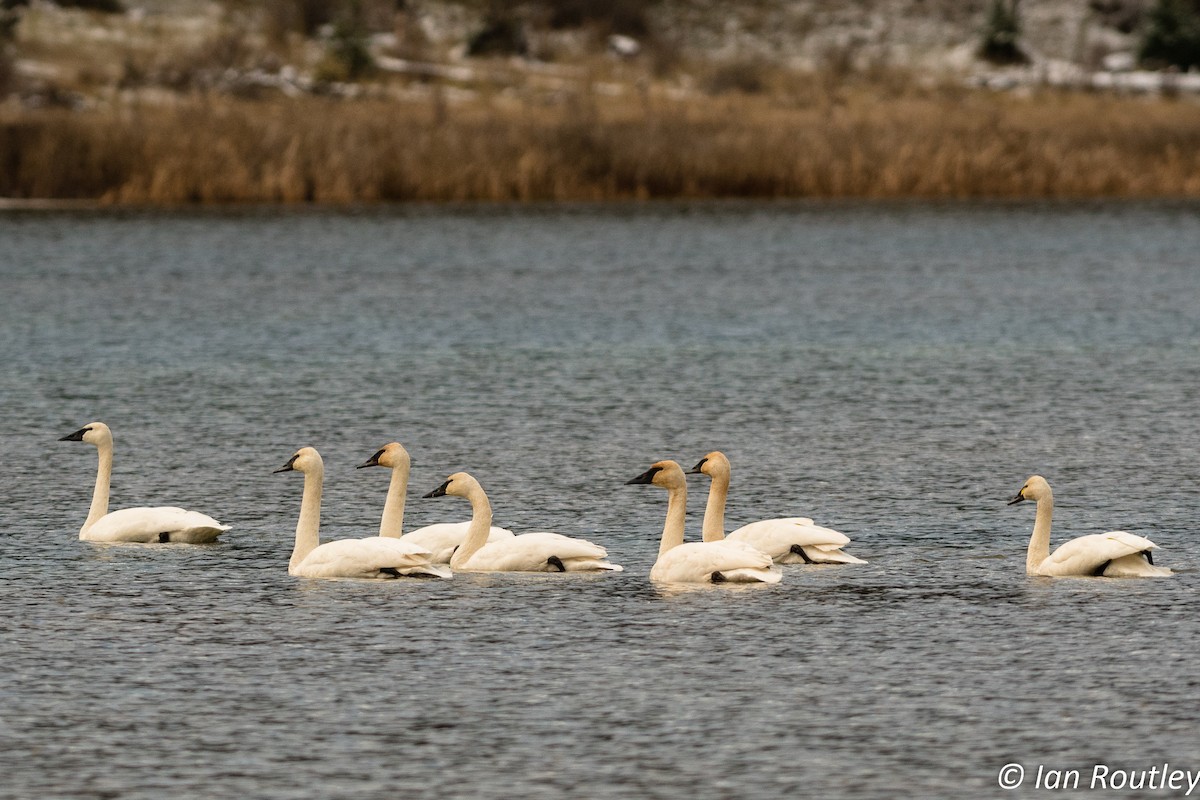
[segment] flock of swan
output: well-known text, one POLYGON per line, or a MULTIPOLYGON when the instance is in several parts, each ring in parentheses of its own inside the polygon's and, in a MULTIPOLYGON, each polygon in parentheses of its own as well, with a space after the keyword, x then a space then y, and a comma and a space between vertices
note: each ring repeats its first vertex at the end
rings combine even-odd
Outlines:
MULTIPOLYGON (((390 468, 391 476, 378 536, 319 543, 319 530, 324 468, 320 454, 312 446, 299 449, 277 472, 297 471, 304 475, 303 496, 288 573, 300 577, 383 579, 418 576, 448 579, 456 572, 529 572, 622 571, 622 567, 609 561, 605 548, 588 541, 545 531, 519 534, 492 525, 492 508, 480 483, 467 472, 456 472, 424 497, 462 496, 471 504, 471 521, 430 525, 404 534, 403 519, 410 469, 410 456, 398 442, 390 442, 359 466, 390 468)), ((801 517, 760 520, 724 535, 724 514, 730 479, 730 462, 720 451, 707 454, 688 474, 705 474, 712 480, 702 527, 702 542, 685 542, 686 476, 676 461, 662 460, 626 483, 653 485, 667 490, 667 512, 658 555, 650 573, 651 580, 666 583, 778 583, 782 578, 781 564, 861 564, 866 562, 842 550, 850 541, 845 535, 801 517)), ((1068 540, 1051 554, 1050 537, 1053 497, 1048 481, 1036 475, 1029 478, 1009 505, 1028 499, 1036 503, 1036 520, 1027 553, 1027 574, 1045 576, 1163 577, 1173 573, 1154 564, 1151 553, 1157 546, 1149 540, 1120 530, 1068 540)), ((78 538, 100 543, 208 543, 230 528, 207 515, 174 507, 137 507, 108 512, 113 453, 113 434, 103 422, 92 422, 61 440, 86 442, 98 448, 98 468, 91 506, 78 538)))

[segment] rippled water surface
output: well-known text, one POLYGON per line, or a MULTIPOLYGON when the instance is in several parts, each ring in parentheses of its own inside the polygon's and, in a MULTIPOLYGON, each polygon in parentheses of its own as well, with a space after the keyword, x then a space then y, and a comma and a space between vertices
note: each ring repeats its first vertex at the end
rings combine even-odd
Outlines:
MULTIPOLYGON (((1053 768, 1200 766, 1197 583, 1200 505, 1200 212, 1192 206, 721 206, 146 215, 11 213, 0 217, 0 323, 5 454, 0 464, 0 796, 156 799, 165 797, 832 798, 1002 796, 996 773, 1008 762, 1053 768), (302 481, 273 473, 301 445, 317 446, 326 459, 325 538, 373 535, 387 484, 385 471, 352 469, 389 439, 404 441, 415 460, 406 525, 467 518, 464 500, 418 498, 455 470, 470 470, 490 493, 498 525, 581 535, 606 546, 624 574, 460 576, 449 582, 313 582, 286 575, 302 481), (669 592, 648 583, 667 502, 661 489, 623 484, 662 457, 690 466, 712 448, 725 450, 735 467, 727 523, 802 513, 847 533, 867 566, 789 569, 781 586, 669 592), (1033 507, 1004 504, 1035 471, 1056 488, 1056 540, 1120 527, 1154 539, 1171 580, 1035 579, 1023 575, 1033 507), (97 546, 77 541, 94 480, 95 450, 57 438, 96 418, 111 424, 117 441, 112 506, 176 504, 207 512, 234 526, 217 546, 97 546)), ((697 536, 706 484, 694 481, 688 528, 697 536)))

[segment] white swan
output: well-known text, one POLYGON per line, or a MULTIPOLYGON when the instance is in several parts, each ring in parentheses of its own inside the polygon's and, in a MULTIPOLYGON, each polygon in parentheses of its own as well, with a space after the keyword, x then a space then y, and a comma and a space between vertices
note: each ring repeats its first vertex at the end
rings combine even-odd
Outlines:
POLYGON ((1173 574, 1170 569, 1154 566, 1151 552, 1157 545, 1145 538, 1121 531, 1087 535, 1067 541, 1050 554, 1050 538, 1053 510, 1053 495, 1047 480, 1035 474, 1027 480, 1018 493, 1008 504, 1012 505, 1028 499, 1036 501, 1035 523, 1027 552, 1026 574, 1044 576, 1166 577, 1173 574))
POLYGON ((295 544, 288 568, 289 574, 300 577, 386 579, 412 575, 424 575, 445 578, 453 577, 445 566, 431 563, 431 553, 426 549, 397 539, 377 537, 340 540, 319 545, 320 510, 323 487, 323 461, 315 448, 305 447, 296 452, 284 466, 273 472, 301 471, 305 478, 300 514, 296 530, 295 544))
POLYGON ((175 507, 137 507, 108 512, 110 484, 113 455, 113 439, 109 427, 101 422, 92 422, 71 434, 61 437, 59 441, 81 441, 94 445, 98 451, 98 470, 89 514, 80 531, 79 538, 88 541, 114 543, 121 542, 156 543, 210 543, 230 527, 204 514, 175 507))
POLYGON ((707 474, 712 480, 703 521, 703 540, 707 542, 727 539, 745 542, 770 555, 777 564, 824 563, 860 564, 868 562, 840 550, 851 541, 847 536, 837 531, 817 525, 809 518, 777 518, 750 523, 724 536, 724 514, 730 480, 731 467, 727 457, 718 450, 706 455, 688 474, 707 474))
MULTIPOLYGON (((391 442, 385 445, 357 469, 375 466, 391 468, 392 473, 380 526, 379 536, 387 538, 401 538, 405 541, 425 548, 433 554, 432 559, 434 563, 448 563, 455 549, 464 543, 471 521, 432 524, 403 534, 403 522, 407 490, 411 465, 410 455, 399 442, 391 442)), ((513 537, 513 532, 507 529, 491 526, 487 540, 489 542, 513 537)))
POLYGON ((669 583, 735 582, 740 583, 778 583, 783 575, 773 564, 771 557, 744 543, 731 541, 712 541, 684 543, 684 529, 686 513, 686 480, 680 465, 671 459, 657 462, 646 472, 631 480, 626 484, 650 484, 666 488, 668 492, 668 507, 658 557, 650 573, 651 580, 669 583))
POLYGON ((468 498, 471 504, 472 518, 466 541, 454 553, 449 563, 453 570, 475 572, 523 572, 622 571, 623 567, 608 562, 606 549, 587 541, 549 532, 533 532, 487 542, 492 519, 492 510, 486 494, 476 479, 464 471, 450 475, 439 487, 423 496, 427 498, 450 495, 468 498))

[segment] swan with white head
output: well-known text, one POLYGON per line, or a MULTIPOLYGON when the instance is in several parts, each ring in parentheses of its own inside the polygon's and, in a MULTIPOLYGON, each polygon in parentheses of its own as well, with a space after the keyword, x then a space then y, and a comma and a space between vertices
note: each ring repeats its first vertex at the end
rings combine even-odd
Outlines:
POLYGON ((1054 501, 1050 485, 1043 476, 1035 475, 1028 479, 1017 494, 1008 504, 1012 505, 1029 499, 1036 502, 1035 522, 1027 553, 1026 571, 1028 575, 1050 576, 1165 577, 1173 574, 1170 569, 1154 566, 1151 551, 1158 546, 1146 538, 1122 531, 1087 535, 1067 541, 1050 553, 1050 538, 1054 501))
POLYGON ((725 539, 745 542, 766 553, 778 564, 862 564, 866 561, 841 551, 851 540, 839 531, 816 525, 811 518, 782 518, 762 520, 745 525, 733 531, 726 537, 724 533, 724 515, 730 481, 731 469, 729 459, 718 450, 707 454, 688 474, 706 474, 712 479, 703 520, 703 540, 707 542, 725 539))
POLYGON ((782 576, 770 556, 743 542, 725 540, 684 543, 684 532, 686 513, 686 480, 680 464, 670 459, 655 463, 644 473, 630 480, 626 484, 649 484, 665 488, 668 493, 668 507, 658 557, 650 573, 651 580, 670 583, 778 583, 782 576))
MULTIPOLYGON (((431 524, 404 534, 403 525, 407 489, 411 467, 411 459, 405 448, 398 442, 389 442, 356 469, 379 466, 391 469, 391 478, 381 521, 379 537, 395 538, 424 547, 432 553, 434 563, 449 563, 454 550, 464 544, 470 525, 470 521, 431 524)), ((488 542, 511 538, 515 534, 510 530, 493 526, 489 529, 488 542)))
POLYGON ((439 487, 423 496, 429 498, 449 495, 467 498, 472 508, 472 518, 466 540, 453 554, 449 562, 452 570, 471 572, 563 572, 586 571, 622 571, 623 567, 608 562, 605 548, 587 541, 551 532, 532 532, 488 542, 492 519, 490 502, 478 481, 465 471, 451 474, 439 487))
POLYGON ((393 538, 373 537, 341 540, 319 544, 319 533, 324 467, 320 454, 313 447, 304 447, 297 451, 287 463, 274 472, 300 471, 305 477, 300 515, 297 525, 294 548, 288 567, 289 574, 300 577, 327 578, 391 579, 407 576, 453 577, 445 566, 432 563, 430 550, 393 538))
POLYGON ((214 542, 221 533, 231 528, 204 514, 175 507, 137 507, 108 512, 113 456, 113 438, 110 428, 102 422, 92 422, 71 434, 61 437, 59 441, 81 441, 95 446, 98 451, 98 469, 89 513, 79 533, 80 540, 108 543, 186 543, 193 544, 214 542))

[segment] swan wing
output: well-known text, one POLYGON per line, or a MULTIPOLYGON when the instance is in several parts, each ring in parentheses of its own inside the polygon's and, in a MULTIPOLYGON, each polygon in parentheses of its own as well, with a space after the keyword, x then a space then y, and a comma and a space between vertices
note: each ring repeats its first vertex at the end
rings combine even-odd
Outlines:
MULTIPOLYGON (((448 563, 455 549, 464 543, 470 525, 469 521, 452 523, 439 523, 420 528, 403 535, 400 540, 419 545, 431 551, 433 563, 448 563)), ((490 530, 487 542, 514 537, 513 531, 493 526, 490 530)))
POLYGON ((197 543, 213 541, 230 527, 205 514, 176 507, 135 507, 113 511, 79 533, 82 540, 98 542, 176 542, 197 543))
POLYGON ((773 569, 773 561, 770 556, 742 543, 724 540, 713 542, 691 542, 674 547, 659 557, 650 574, 652 580, 684 583, 713 582, 713 573, 720 573, 730 580, 774 583, 780 580, 779 570, 773 569))
MULTIPOLYGON (((560 571, 549 561, 552 557, 559 560, 568 571, 581 568, 584 561, 601 562, 607 557, 606 549, 587 541, 549 532, 534 532, 488 542, 476 552, 461 569, 468 571, 560 571)), ((595 565, 590 569, 611 569, 613 565, 603 566, 595 565)))
POLYGON ((623 567, 607 562, 608 555, 606 549, 589 541, 552 532, 531 532, 515 538, 537 537, 544 547, 560 560, 567 571, 623 571, 623 567))
POLYGON ((1099 534, 1092 534, 1067 541, 1057 548, 1038 568, 1038 574, 1053 576, 1074 575, 1092 575, 1109 562, 1156 548, 1156 544, 1145 538, 1121 530, 1099 534))
POLYGON ((361 539, 347 539, 334 541, 318 546, 296 567, 294 574, 309 577, 382 578, 422 571, 442 575, 438 570, 429 571, 431 553, 427 549, 399 539, 380 537, 370 537, 361 539))
POLYGON ((739 528, 728 535, 727 540, 746 542, 778 560, 791 552, 794 545, 826 552, 839 549, 851 541, 847 536, 835 530, 816 525, 808 518, 781 518, 758 521, 739 528))

